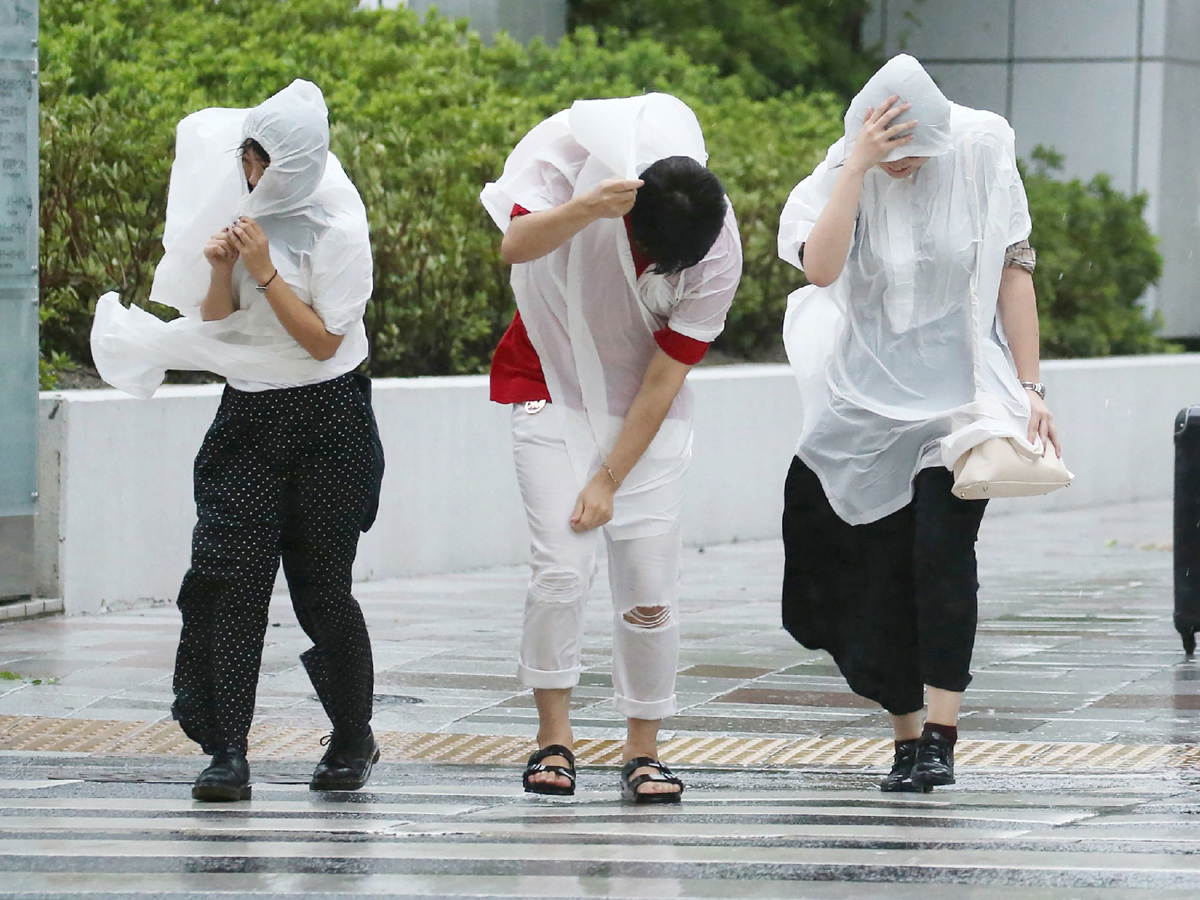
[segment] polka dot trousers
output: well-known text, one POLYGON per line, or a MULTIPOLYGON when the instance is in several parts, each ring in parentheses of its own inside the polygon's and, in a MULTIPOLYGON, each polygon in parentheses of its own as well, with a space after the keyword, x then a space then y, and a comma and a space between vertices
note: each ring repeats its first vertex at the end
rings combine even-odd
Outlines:
POLYGON ((271 595, 280 558, 299 622, 314 646, 300 656, 335 731, 358 735, 366 731, 372 714, 373 668, 371 646, 361 609, 352 594, 352 568, 360 532, 372 514, 382 470, 382 451, 361 376, 346 375, 317 385, 249 393, 226 387, 220 407, 196 459, 194 473, 198 520, 193 536, 191 567, 184 578, 178 600, 183 623, 174 676, 174 713, 185 733, 211 754, 224 747, 245 751, 253 713, 271 595))

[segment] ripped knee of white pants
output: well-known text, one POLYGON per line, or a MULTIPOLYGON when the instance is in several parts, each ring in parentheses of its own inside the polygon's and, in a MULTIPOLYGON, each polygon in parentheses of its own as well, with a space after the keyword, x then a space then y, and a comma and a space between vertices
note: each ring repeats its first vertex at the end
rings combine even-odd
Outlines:
POLYGON ((622 614, 622 618, 627 627, 637 631, 655 631, 664 629, 675 623, 674 616, 670 605, 658 605, 656 606, 636 606, 622 614))
POLYGON ((580 573, 564 568, 549 568, 536 573, 530 582, 530 594, 533 599, 545 603, 571 603, 583 600, 586 592, 584 578, 580 573))

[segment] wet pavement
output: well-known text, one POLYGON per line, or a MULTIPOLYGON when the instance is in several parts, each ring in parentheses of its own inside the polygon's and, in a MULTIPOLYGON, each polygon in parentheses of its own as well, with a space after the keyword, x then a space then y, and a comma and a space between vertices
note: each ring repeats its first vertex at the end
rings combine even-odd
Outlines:
MULTIPOLYGON (((777 625, 782 550, 776 541, 696 548, 685 555, 679 716, 670 720, 664 757, 683 768, 690 794, 680 809, 650 810, 619 805, 613 768, 595 764, 580 771, 581 796, 561 802, 523 797, 515 767, 536 721, 531 699, 515 682, 513 661, 526 577, 522 567, 358 585, 376 648, 377 728, 387 751, 367 793, 314 796, 304 787, 326 723, 296 657, 307 647, 283 596, 275 599, 259 694, 254 801, 223 808, 193 805, 185 788, 202 762, 169 722, 170 672, 179 618, 172 607, 0 624, 0 707, 0 897, 336 896, 555 897, 1101 897, 1193 895, 1200 884, 1200 666, 1184 658, 1171 624, 1170 507, 1165 503, 1075 512, 988 517, 981 538, 981 621, 972 684, 964 708, 958 784, 925 797, 882 795, 873 787, 887 753, 887 718, 847 691, 826 656, 799 648, 777 625), (431 764, 425 759, 493 760, 492 766, 431 764)), ((611 762, 622 725, 611 709, 607 648, 611 613, 602 581, 589 610, 584 679, 575 699, 575 718, 588 763, 611 762)))

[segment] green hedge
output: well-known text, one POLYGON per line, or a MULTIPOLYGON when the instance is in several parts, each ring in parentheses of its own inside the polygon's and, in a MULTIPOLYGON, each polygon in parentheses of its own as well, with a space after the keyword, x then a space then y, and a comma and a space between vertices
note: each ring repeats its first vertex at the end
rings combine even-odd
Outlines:
POLYGON ((1059 181, 1054 176, 1064 162, 1059 154, 1041 147, 1034 150, 1032 168, 1024 174, 1034 228, 1031 241, 1039 253, 1034 279, 1037 290, 1043 357, 1085 357, 1172 351, 1179 348, 1154 335, 1161 323, 1159 314, 1148 318, 1136 301, 1161 277, 1162 263, 1157 240, 1143 218, 1148 196, 1144 192, 1130 197, 1112 188, 1110 177, 1102 174, 1085 183, 1079 180, 1059 181))
POLYGON ((653 38, 669 47, 681 49, 694 59, 716 66, 723 75, 738 75, 753 96, 766 97, 795 88, 833 91, 847 101, 882 62, 872 48, 864 48, 861 41, 862 24, 870 6, 868 0, 636 0, 569 0, 569 21, 572 28, 591 27, 601 34, 606 45, 619 46, 632 36, 653 38))
MULTIPOLYGON (((529 127, 579 97, 618 96, 649 90, 668 90, 694 106, 707 135, 712 165, 733 198, 745 244, 745 278, 719 347, 748 359, 778 352, 781 312, 798 274, 775 257, 775 233, 779 212, 792 185, 813 167, 840 130, 841 101, 832 94, 792 90, 753 100, 744 83, 645 36, 603 47, 594 30, 583 28, 554 48, 502 40, 488 47, 459 24, 400 11, 359 11, 354 0, 135 0, 60 0, 42 6, 41 269, 43 372, 48 383, 57 368, 90 361, 87 338, 96 297, 117 289, 127 302, 146 304, 154 265, 158 261, 175 124, 184 114, 206 106, 251 106, 300 76, 322 86, 331 112, 333 147, 363 196, 371 221, 377 287, 367 315, 374 375, 458 374, 482 371, 513 310, 507 269, 498 258, 499 235, 476 199, 481 186, 500 172, 506 154, 529 127)), ((1142 201, 1092 192, 1089 203, 1071 203, 1071 215, 1101 218, 1120 229, 1110 240, 1145 248, 1139 220, 1105 211, 1142 201)), ((1099 328, 1103 334, 1133 334, 1136 298, 1148 269, 1139 261, 1138 276, 1118 278, 1103 315, 1125 315, 1120 328, 1099 328)), ((1055 278, 1053 264, 1074 265, 1067 251, 1079 238, 1074 225, 1052 232, 1065 247, 1049 246, 1050 228, 1041 239, 1042 280, 1055 278)), ((1092 295, 1075 286, 1076 265, 1069 285, 1043 290, 1060 309, 1080 307, 1072 335, 1084 330, 1092 295)), ((1060 343, 1064 353, 1086 345, 1073 337, 1060 343)), ((1088 223, 1082 229, 1102 243, 1104 234, 1088 223)), ((1066 189, 1046 178, 1046 196, 1066 189)), ((1139 349, 1153 349, 1148 325, 1139 349)), ((1134 258, 1118 255, 1112 265, 1122 267, 1134 258)), ((1044 184, 1031 177, 1031 196, 1044 184)))

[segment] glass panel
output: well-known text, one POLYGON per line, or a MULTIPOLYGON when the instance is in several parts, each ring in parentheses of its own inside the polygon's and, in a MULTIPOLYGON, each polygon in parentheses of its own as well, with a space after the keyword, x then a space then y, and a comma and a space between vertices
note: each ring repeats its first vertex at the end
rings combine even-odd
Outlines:
POLYGON ((37 0, 0 0, 0 517, 27 516, 34 512, 36 498, 38 371, 37 185, 38 139, 37 0))
MULTIPOLYGON (((32 61, 0 58, 0 286, 13 287, 33 282, 36 275, 37 255, 36 190, 37 180, 37 83, 32 61)), ((0 0, 1 10, 6 0, 0 0)))
MULTIPOLYGON (((37 35, 37 0, 0 0, 0 45, 6 48, 35 46, 37 35)), ((5 52, 5 56, 11 55, 5 52)))
POLYGON ((35 506, 37 446, 38 367, 37 358, 38 314, 35 292, 0 291, 0 433, 0 517, 32 514, 35 506))

